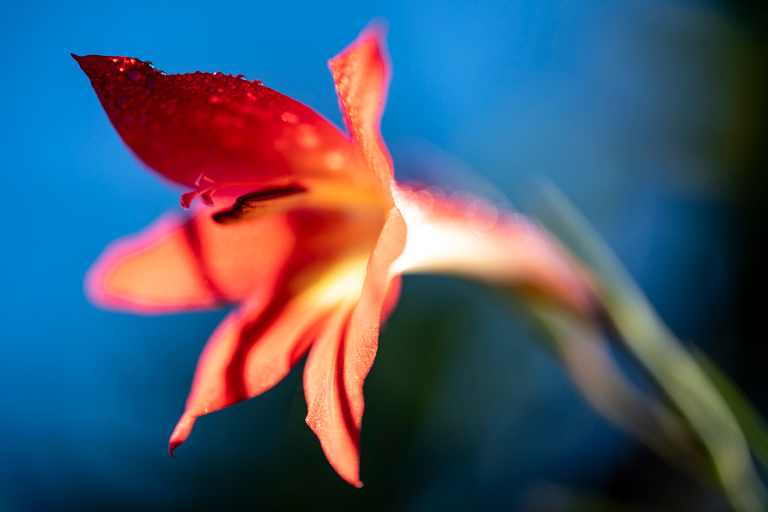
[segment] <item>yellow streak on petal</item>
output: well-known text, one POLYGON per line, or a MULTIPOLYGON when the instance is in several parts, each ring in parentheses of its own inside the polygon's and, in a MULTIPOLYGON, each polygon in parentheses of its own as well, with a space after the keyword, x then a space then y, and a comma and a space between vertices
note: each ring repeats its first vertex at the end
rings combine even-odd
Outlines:
POLYGON ((338 263, 325 272, 302 292, 300 300, 304 303, 316 306, 334 306, 344 302, 355 303, 359 298, 366 275, 368 259, 367 255, 347 259, 338 263))

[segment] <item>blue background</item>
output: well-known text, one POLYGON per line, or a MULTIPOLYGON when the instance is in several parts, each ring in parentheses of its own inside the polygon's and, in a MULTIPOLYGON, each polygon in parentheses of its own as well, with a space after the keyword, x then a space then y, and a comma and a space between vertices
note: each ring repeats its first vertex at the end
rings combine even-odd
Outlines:
POLYGON ((375 15, 387 18, 394 75, 382 128, 399 175, 508 198, 522 208, 535 208, 535 180, 545 176, 564 190, 610 243, 679 337, 697 342, 724 365, 763 408, 766 395, 758 342, 766 340, 761 314, 764 255, 755 245, 765 233, 765 9, 758 4, 673 1, 361 2, 223 2, 44 3, 8 1, 0 5, 0 41, 4 49, 0 71, 0 159, 5 217, 0 224, 0 269, 0 510, 170 510, 253 509, 542 510, 544 506, 570 507, 588 495, 684 510, 712 505, 709 494, 605 423, 583 404, 559 369, 522 327, 471 286, 441 278, 406 278, 401 302, 382 336, 379 354, 366 386, 367 407, 362 440, 362 491, 351 488, 333 473, 306 424, 299 369, 264 396, 201 419, 175 459, 168 457, 165 444, 182 410, 198 354, 224 312, 148 318, 100 311, 84 300, 82 275, 110 240, 142 228, 165 210, 178 207, 178 194, 137 163, 113 130, 87 80, 68 53, 130 56, 150 61, 170 74, 203 70, 245 75, 310 105, 337 124, 342 122, 326 61, 347 45, 375 15))

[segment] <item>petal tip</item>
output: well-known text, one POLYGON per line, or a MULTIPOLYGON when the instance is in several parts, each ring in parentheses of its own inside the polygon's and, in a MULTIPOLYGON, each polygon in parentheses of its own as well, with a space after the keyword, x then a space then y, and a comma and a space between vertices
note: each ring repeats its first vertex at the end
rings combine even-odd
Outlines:
POLYGON ((360 34, 361 38, 374 38, 380 40, 385 39, 389 31, 390 25, 388 19, 382 16, 377 16, 370 21, 360 34))
POLYGON ((89 78, 92 78, 96 75, 105 74, 107 68, 106 63, 107 57, 95 55, 78 56, 74 54, 71 54, 76 61, 89 78))
POLYGON ((115 240, 106 247, 86 272, 83 282, 83 291, 87 300, 96 307, 106 310, 151 315, 163 314, 187 308, 189 304, 177 302, 169 306, 146 300, 144 296, 135 294, 135 290, 116 289, 111 281, 115 274, 120 272, 121 265, 154 244, 164 236, 184 225, 184 219, 179 215, 168 213, 163 215, 153 224, 138 234, 131 235, 115 240))
POLYGON ((169 443, 168 450, 169 454, 171 457, 175 457, 174 452, 177 447, 183 443, 183 441, 175 440, 171 439, 169 443))
POLYGON ((329 67, 333 70, 333 66, 343 57, 366 43, 373 42, 375 46, 386 66, 388 75, 391 68, 391 64, 387 48, 386 41, 387 35, 389 31, 389 23, 387 19, 383 17, 376 17, 365 26, 356 39, 337 55, 330 59, 328 62, 329 67))
POLYGON ((107 310, 119 310, 123 302, 120 298, 111 294, 106 284, 107 283, 110 270, 116 266, 119 260, 124 254, 119 249, 115 249, 114 242, 110 247, 106 248, 102 254, 88 269, 85 274, 83 281, 83 291, 86 298, 90 303, 99 308, 107 310))
POLYGON ((194 424, 196 417, 186 414, 185 413, 179 421, 170 437, 168 449, 170 455, 174 457, 174 450, 183 443, 188 437, 194 424))

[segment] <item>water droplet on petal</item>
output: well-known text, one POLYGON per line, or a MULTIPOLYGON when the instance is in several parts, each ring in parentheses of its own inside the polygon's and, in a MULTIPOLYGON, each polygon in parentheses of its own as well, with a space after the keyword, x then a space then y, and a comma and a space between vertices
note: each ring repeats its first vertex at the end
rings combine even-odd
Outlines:
POLYGON ((297 132, 297 141, 300 146, 306 149, 312 149, 316 148, 319 144, 319 139, 314 127, 308 124, 303 124, 298 127, 297 132))
POLYGON ((415 194, 415 200, 418 204, 422 212, 425 214, 429 213, 433 209, 434 205, 434 198, 428 190, 424 189, 415 194))
POLYGON ((482 234, 495 226, 499 218, 498 208, 490 201, 483 198, 481 198, 476 201, 474 211, 468 215, 468 220, 471 228, 478 234, 482 234))
POLYGON ((145 64, 149 66, 150 68, 154 68, 154 64, 150 61, 145 61, 145 64))
POLYGON ((444 202, 446 198, 445 192, 442 188, 432 185, 423 189, 430 193, 434 200, 440 202, 444 202))
POLYGON ((243 80, 244 80, 247 78, 243 75, 241 74, 237 74, 235 78, 243 80))
POLYGON ((476 199, 474 195, 464 190, 459 190, 454 192, 449 196, 449 200, 455 207, 464 212, 464 214, 468 216, 474 213, 476 206, 476 199))
POLYGON ((325 160, 328 167, 332 170, 340 170, 344 163, 344 157, 340 153, 336 152, 332 152, 326 156, 325 160))
POLYGON ((253 81, 252 79, 252 83, 259 86, 263 85, 263 83, 262 81, 258 79, 254 79, 253 81))

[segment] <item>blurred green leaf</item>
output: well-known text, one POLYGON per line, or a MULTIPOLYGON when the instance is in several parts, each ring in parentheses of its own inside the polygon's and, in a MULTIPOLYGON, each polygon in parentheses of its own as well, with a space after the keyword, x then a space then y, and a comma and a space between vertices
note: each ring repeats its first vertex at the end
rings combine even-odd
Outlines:
POLYGON ((724 495, 735 510, 746 512, 766 510, 767 493, 753 466, 748 443, 727 401, 696 360, 676 338, 658 315, 646 297, 608 246, 564 195, 551 184, 542 188, 546 208, 539 212, 540 221, 586 263, 598 278, 594 292, 607 318, 630 352, 648 373, 688 424, 708 452, 716 482, 722 489, 724 495))
POLYGON ((711 478, 706 458, 687 425, 677 412, 635 386, 625 374, 613 357, 607 340, 594 319, 585 318, 549 303, 529 301, 525 305, 526 309, 540 324, 553 343, 552 348, 584 397, 604 418, 656 451, 671 463, 705 475, 711 478))
POLYGON ((768 423, 746 396, 710 358, 699 349, 693 348, 692 353, 707 374, 718 389, 728 404, 742 429, 753 452, 758 460, 762 463, 764 467, 768 468, 768 423))

